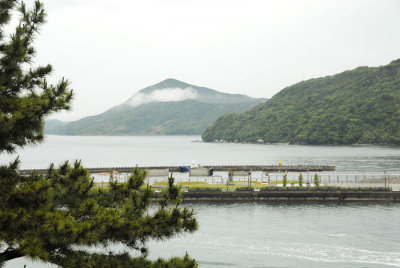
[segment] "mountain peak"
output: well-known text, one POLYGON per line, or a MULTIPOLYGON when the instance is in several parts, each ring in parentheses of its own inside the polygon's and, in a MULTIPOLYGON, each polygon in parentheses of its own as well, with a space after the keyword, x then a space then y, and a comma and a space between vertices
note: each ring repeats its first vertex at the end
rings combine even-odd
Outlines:
POLYGON ((170 102, 178 102, 188 100, 194 100, 205 103, 219 103, 223 104, 232 103, 255 102, 262 102, 263 100, 254 99, 244 95, 223 93, 209 88, 196 86, 172 78, 168 78, 160 82, 141 90, 128 99, 125 103, 135 107, 145 104, 159 102, 157 103, 170 102))
POLYGON ((186 84, 185 82, 172 78, 168 78, 164 80, 159 83, 178 83, 176 84, 181 83, 186 84))
POLYGON ((264 101, 263 99, 254 99, 244 95, 223 93, 215 90, 204 87, 200 87, 183 82, 176 79, 168 78, 158 83, 140 90, 133 95, 125 102, 120 105, 116 106, 101 114, 84 118, 77 121, 62 125, 51 122, 46 123, 46 133, 74 135, 124 135, 163 134, 200 134, 214 120, 223 114, 242 112, 264 101))
POLYGON ((149 93, 155 90, 170 88, 179 88, 183 89, 186 88, 191 87, 193 86, 189 84, 172 78, 168 78, 158 83, 151 86, 145 88, 139 91, 141 93, 149 93))
POLYGON ((137 93, 132 96, 126 103, 134 107, 149 103, 156 102, 177 102, 187 100, 193 100, 198 98, 198 92, 192 87, 195 87, 191 85, 172 78, 168 78, 156 84, 141 90, 137 93))

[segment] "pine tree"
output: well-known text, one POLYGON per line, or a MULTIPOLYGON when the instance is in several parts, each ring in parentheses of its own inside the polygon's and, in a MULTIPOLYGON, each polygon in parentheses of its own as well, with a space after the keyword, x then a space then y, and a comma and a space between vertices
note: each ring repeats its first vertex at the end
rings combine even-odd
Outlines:
POLYGON ((174 179, 169 177, 169 187, 159 198, 159 207, 151 216, 147 211, 153 193, 150 188, 142 188, 147 172, 136 168, 125 184, 111 181, 108 189, 95 188, 89 174, 78 161, 73 165, 63 164, 57 170, 51 165, 46 176, 32 175, 23 177, 17 173, 18 161, 14 161, 9 167, 0 167, 0 241, 7 246, 0 254, 0 265, 12 259, 24 256, 56 264, 65 267, 163 267, 174 264, 169 267, 196 267, 196 262, 187 256, 182 259, 159 260, 152 262, 146 259, 147 250, 146 243, 149 239, 164 240, 182 232, 192 232, 197 229, 197 222, 193 211, 179 207, 181 201, 179 188, 174 185, 174 179), (85 246, 106 245, 119 242, 143 255, 134 259, 126 252, 117 254, 111 253, 90 253, 85 250, 85 246))
MULTIPOLYGON (((109 187, 103 189, 94 187, 93 180, 78 160, 72 165, 65 163, 56 169, 51 164, 46 175, 31 174, 27 175, 19 174, 19 159, 6 166, 0 166, 0 268, 9 260, 23 256, 56 264, 62 267, 197 267, 196 262, 186 255, 182 258, 151 261, 147 259, 147 249, 146 244, 150 239, 163 240, 184 232, 192 232, 197 229, 197 222, 193 211, 181 207, 180 189, 174 185, 174 179, 169 177, 169 186, 162 195, 158 196, 159 204, 151 214, 147 210, 152 201, 153 191, 144 185, 146 171, 135 168, 125 184, 111 181, 109 187), (88 246, 106 246, 112 243, 121 243, 131 250, 122 253, 86 251, 88 246), (132 252, 140 252, 139 257, 132 257, 132 252)), ((63 78, 57 85, 49 85, 46 80, 52 69, 50 65, 35 68, 31 67, 34 55, 33 41, 45 19, 46 15, 42 2, 36 1, 32 10, 28 10, 24 3, 14 0, 0 0, 0 153, 14 152, 16 148, 43 141, 43 119, 53 112, 69 109, 73 94, 68 81, 63 78), (22 15, 14 33, 7 37, 4 30, 10 21, 11 15, 16 9, 22 15)))
POLYGON ((286 187, 287 185, 287 175, 286 173, 283 177, 283 187, 286 187))
POLYGON ((303 187, 303 177, 301 173, 300 174, 298 180, 299 178, 299 187, 303 187))
POLYGON ((41 3, 36 0, 33 10, 28 11, 24 3, 20 3, 15 0, 0 0, 0 7, 0 119, 0 153, 4 151, 11 152, 15 151, 16 147, 21 147, 29 143, 36 143, 43 140, 43 119, 51 113, 61 110, 68 110, 70 107, 70 102, 73 96, 72 90, 69 89, 69 82, 63 78, 57 85, 52 85, 47 82, 46 78, 52 71, 51 65, 44 66, 32 67, 32 63, 35 52, 33 45, 35 34, 39 32, 40 27, 45 21, 46 14, 41 3), (17 4, 21 16, 19 24, 10 36, 6 36, 5 29, 11 18, 10 14, 17 4))
POLYGON ((314 185, 317 187, 319 187, 319 178, 318 174, 315 174, 314 177, 314 185))

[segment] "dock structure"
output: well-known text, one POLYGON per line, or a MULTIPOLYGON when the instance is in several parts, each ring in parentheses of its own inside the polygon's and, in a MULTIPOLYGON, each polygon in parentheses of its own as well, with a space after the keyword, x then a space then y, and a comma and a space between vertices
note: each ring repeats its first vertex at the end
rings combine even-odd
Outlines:
POLYGON ((336 166, 330 165, 221 165, 217 166, 203 166, 207 168, 212 168, 216 171, 255 171, 276 172, 304 172, 308 171, 312 172, 325 171, 334 171, 336 166))
POLYGON ((298 201, 302 202, 307 201, 385 201, 400 202, 400 192, 394 192, 387 188, 379 188, 363 189, 359 188, 337 189, 321 188, 307 189, 309 188, 292 189, 284 187, 286 188, 276 189, 269 190, 267 187, 264 191, 260 190, 256 191, 252 190, 240 191, 189 191, 182 194, 183 201, 281 201, 298 201))
MULTIPOLYGON (((308 171, 312 172, 331 171, 335 170, 335 165, 205 165, 204 168, 213 169, 213 171, 254 171, 277 172, 304 172, 308 171)), ((93 174, 107 172, 111 171, 116 171, 120 173, 131 173, 135 167, 133 166, 131 167, 92 167, 86 168, 88 172, 93 174)), ((181 166, 139 166, 140 169, 157 170, 164 170, 168 169, 170 173, 171 172, 182 172, 181 166)), ((24 169, 20 170, 20 174, 28 174, 33 173, 42 174, 46 174, 48 170, 46 169, 24 169)))

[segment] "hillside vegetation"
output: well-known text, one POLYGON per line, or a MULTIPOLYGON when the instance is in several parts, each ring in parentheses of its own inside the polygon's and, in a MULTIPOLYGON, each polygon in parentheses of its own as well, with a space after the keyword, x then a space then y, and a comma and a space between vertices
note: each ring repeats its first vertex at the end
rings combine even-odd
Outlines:
POLYGON ((128 105, 124 105, 113 108, 102 114, 85 118, 70 123, 47 129, 46 133, 51 134, 74 135, 173 135, 191 135, 200 134, 214 121, 219 117, 233 111, 246 111, 258 103, 250 102, 235 104, 217 104, 204 103, 192 100, 186 100, 181 102, 174 102, 152 103, 136 107, 133 109, 128 105))
POLYGON ((258 104, 267 100, 265 99, 257 99, 238 94, 229 94, 216 91, 208 88, 195 86, 173 79, 167 79, 159 83, 148 87, 141 90, 125 102, 117 106, 112 108, 101 114, 84 118, 73 122, 63 122, 56 120, 50 120, 46 122, 45 130, 45 134, 74 135, 191 135, 199 135, 214 121, 224 114, 235 112, 243 112, 252 108, 258 104))
POLYGON ((202 137, 204 141, 224 140, 232 142, 255 142, 259 139, 272 143, 319 144, 384 144, 400 145, 400 60, 396 60, 385 66, 377 67, 361 67, 335 75, 301 82, 286 88, 281 91, 264 104, 259 105, 244 113, 224 115, 215 122, 203 133, 202 137))

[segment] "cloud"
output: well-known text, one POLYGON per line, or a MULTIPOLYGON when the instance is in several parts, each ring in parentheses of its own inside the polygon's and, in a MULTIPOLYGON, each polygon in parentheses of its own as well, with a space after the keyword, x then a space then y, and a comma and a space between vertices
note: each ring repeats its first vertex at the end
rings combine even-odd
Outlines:
POLYGON ((177 102, 186 100, 191 99, 197 99, 197 93, 192 87, 188 87, 183 89, 181 88, 167 88, 159 89, 155 90, 148 94, 140 93, 140 92, 132 96, 127 102, 129 104, 134 107, 149 103, 156 102, 177 102))

